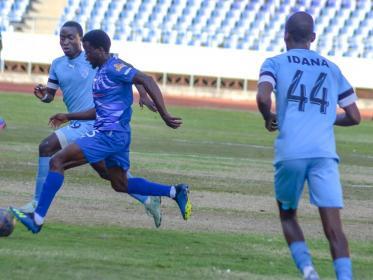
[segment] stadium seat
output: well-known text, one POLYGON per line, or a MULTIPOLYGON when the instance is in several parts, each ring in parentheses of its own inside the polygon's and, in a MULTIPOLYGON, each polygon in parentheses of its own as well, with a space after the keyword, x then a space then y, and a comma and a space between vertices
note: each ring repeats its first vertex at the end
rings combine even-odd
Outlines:
POLYGON ((30 3, 30 0, 8 0, 6 1, 0 1, 0 31, 12 31, 14 28, 14 24, 20 23, 21 22, 26 11, 30 3))

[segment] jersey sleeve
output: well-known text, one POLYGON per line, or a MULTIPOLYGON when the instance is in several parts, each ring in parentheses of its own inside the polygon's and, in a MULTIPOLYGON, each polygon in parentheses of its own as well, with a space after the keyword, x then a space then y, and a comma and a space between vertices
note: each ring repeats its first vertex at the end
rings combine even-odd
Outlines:
POLYGON ((352 104, 357 101, 357 96, 353 88, 341 72, 339 69, 339 79, 338 83, 339 87, 338 90, 338 105, 343 108, 348 106, 352 104))
POLYGON ((124 61, 119 60, 117 61, 111 65, 111 67, 110 71, 114 80, 121 83, 131 83, 138 70, 136 69, 131 65, 124 62, 124 61))
POLYGON ((52 89, 57 90, 59 88, 59 84, 58 77, 57 78, 55 67, 56 69, 56 60, 54 60, 51 65, 49 72, 48 82, 47 83, 47 87, 52 89))
POLYGON ((276 77, 276 69, 274 61, 270 58, 267 58, 263 63, 260 69, 260 71, 258 83, 259 84, 262 82, 268 82, 272 84, 273 88, 275 88, 277 80, 276 77))

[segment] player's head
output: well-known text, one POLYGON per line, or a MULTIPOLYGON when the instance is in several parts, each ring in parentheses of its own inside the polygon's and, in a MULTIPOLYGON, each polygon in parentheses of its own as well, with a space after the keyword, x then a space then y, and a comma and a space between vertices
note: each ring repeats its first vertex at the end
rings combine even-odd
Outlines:
POLYGON ((293 14, 289 17, 286 23, 285 28, 285 35, 284 37, 287 49, 296 48, 305 48, 309 49, 310 45, 315 39, 314 26, 314 22, 312 16, 305 12, 300 11, 293 14))
POLYGON ((83 46, 86 53, 87 60, 91 63, 92 67, 95 68, 102 65, 106 60, 108 58, 111 44, 111 41, 108 35, 104 31, 100 30, 93 30, 86 33, 83 38, 83 46))
POLYGON ((83 35, 83 30, 80 24, 74 21, 66 21, 62 26, 60 30, 60 44, 63 51, 65 55, 71 58, 73 58, 77 56, 81 51, 81 39, 83 35))

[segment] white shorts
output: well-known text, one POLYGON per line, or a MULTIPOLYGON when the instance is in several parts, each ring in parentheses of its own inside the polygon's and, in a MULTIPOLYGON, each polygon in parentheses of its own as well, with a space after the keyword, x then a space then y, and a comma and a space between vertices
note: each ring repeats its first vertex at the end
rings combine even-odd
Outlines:
POLYGON ((94 121, 71 121, 69 124, 53 132, 56 134, 62 149, 63 148, 70 144, 74 142, 78 139, 84 136, 88 132, 94 129, 93 128, 94 121))
POLYGON ((342 187, 340 181, 338 166, 338 160, 331 158, 309 158, 307 159, 285 160, 275 164, 275 188, 276 198, 281 204, 283 210, 297 209, 300 198, 302 194, 305 182, 307 181, 310 198, 310 202, 318 207, 328 207, 343 208, 343 200, 342 187))

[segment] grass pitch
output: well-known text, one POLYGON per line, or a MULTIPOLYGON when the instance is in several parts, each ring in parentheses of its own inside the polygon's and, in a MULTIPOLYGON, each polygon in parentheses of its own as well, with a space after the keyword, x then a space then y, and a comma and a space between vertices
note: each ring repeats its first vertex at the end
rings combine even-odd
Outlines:
MULTIPOLYGON (((172 114, 183 117, 184 125, 181 129, 172 130, 163 125, 159 116, 145 110, 140 111, 135 104, 133 118, 132 173, 165 183, 186 182, 191 185, 194 212, 190 222, 182 222, 173 201, 164 199, 163 204, 165 215, 162 230, 155 230, 138 204, 117 194, 88 167, 81 167, 67 172, 65 184, 52 207, 43 231, 35 236, 25 231, 21 225, 17 225, 12 236, 0 239, 0 279, 239 279, 300 279, 291 260, 280 231, 272 190, 272 145, 275 134, 267 133, 258 114, 239 111, 204 109, 184 107, 169 107, 172 114)), ((51 104, 42 104, 31 95, 2 93, 0 97, 0 115, 6 120, 8 128, 0 134, 0 207, 11 205, 17 206, 28 201, 32 192, 37 160, 38 143, 52 131, 47 125, 49 116, 64 109, 62 102, 58 100, 51 104)), ((373 272, 373 231, 371 203, 373 196, 373 122, 363 122, 360 126, 351 128, 336 128, 337 143, 341 158, 341 177, 345 188, 346 208, 343 212, 345 227, 349 237, 356 279, 370 279, 373 272)), ((326 242, 323 237, 317 213, 305 200, 302 205, 300 218, 317 268, 322 279, 333 279, 334 275, 326 242)))

